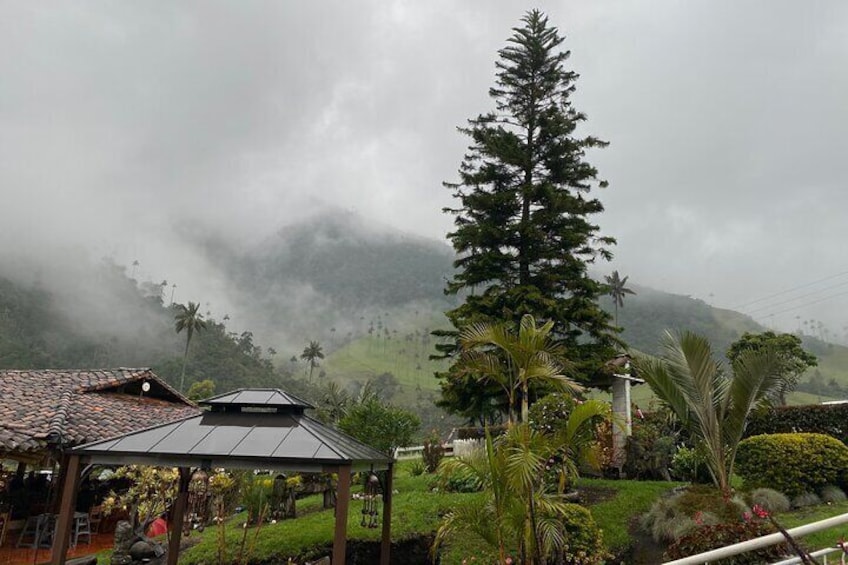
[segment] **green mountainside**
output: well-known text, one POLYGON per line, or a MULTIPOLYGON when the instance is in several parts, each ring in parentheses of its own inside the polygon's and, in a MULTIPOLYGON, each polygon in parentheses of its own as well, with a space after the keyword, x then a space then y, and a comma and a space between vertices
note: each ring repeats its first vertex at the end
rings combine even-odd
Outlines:
MULTIPOLYGON (((452 267, 452 253, 446 245, 383 228, 373 228, 350 213, 327 213, 287 227, 251 249, 235 249, 209 237, 202 252, 221 272, 240 323, 251 330, 238 334, 229 331, 224 321, 210 320, 209 328, 193 338, 187 370, 186 384, 209 378, 215 381, 219 391, 242 386, 275 385, 290 377, 307 378, 306 362, 299 357, 309 341, 319 341, 325 355, 313 376, 315 383, 332 380, 355 389, 369 379, 380 379, 381 385, 407 404, 418 404, 439 390, 433 373, 444 368, 445 363, 429 360, 435 345, 431 330, 448 327, 443 313, 453 302, 441 292, 452 267)), ((109 262, 82 266, 68 276, 22 279, 0 269, 0 368, 95 368, 115 366, 151 366, 172 383, 179 378, 185 336, 174 333, 172 308, 163 303, 163 285, 137 281, 128 276, 125 268, 109 262)), ((628 295, 618 313, 623 339, 635 350, 651 354, 659 353, 664 332, 686 329, 706 335, 721 354, 744 332, 765 331, 751 317, 714 307, 700 300, 633 285, 636 295, 628 295)), ((797 399, 848 397, 848 348, 804 335, 805 346, 820 358, 819 366, 807 375, 797 399)), ((612 301, 605 298, 601 306, 612 312, 612 301)))

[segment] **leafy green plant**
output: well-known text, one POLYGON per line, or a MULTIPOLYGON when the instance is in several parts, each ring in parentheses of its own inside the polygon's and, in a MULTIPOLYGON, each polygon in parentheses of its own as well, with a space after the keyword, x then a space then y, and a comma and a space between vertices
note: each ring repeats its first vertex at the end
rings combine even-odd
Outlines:
POLYGON ((347 413, 339 422, 339 428, 353 437, 387 454, 392 454, 397 447, 405 447, 411 445, 413 437, 420 425, 420 419, 413 413, 408 410, 384 404, 375 398, 369 398, 365 402, 359 403, 349 409, 347 413))
POLYGON ((741 352, 732 364, 730 375, 716 359, 708 339, 690 332, 682 332, 678 337, 666 334, 665 353, 661 359, 641 358, 636 362, 639 372, 657 396, 672 410, 689 433, 694 445, 704 454, 707 466, 715 484, 727 497, 731 493, 730 478, 733 474, 737 449, 742 438, 749 413, 757 406, 768 402, 768 395, 781 383, 777 371, 778 357, 770 350, 741 352))
POLYGON ((767 487, 777 489, 791 497, 806 492, 816 492, 828 484, 845 485, 848 478, 848 447, 832 437, 821 434, 799 433, 771 434, 751 437, 740 443, 737 470, 747 488, 767 487))
MULTIPOLYGON (((443 544, 460 536, 472 535, 498 550, 499 562, 504 562, 509 551, 517 549, 520 562, 529 564, 544 563, 547 557, 562 556, 567 551, 569 519, 575 512, 558 495, 545 488, 543 470, 551 453, 555 452, 562 446, 549 437, 534 431, 526 424, 517 424, 495 442, 487 435, 485 450, 466 458, 462 457, 446 460, 439 471, 457 473, 461 476, 474 477, 483 488, 483 496, 456 508, 445 516, 437 532, 433 548, 436 553, 443 544)), ((604 556, 600 553, 573 555, 569 553, 564 557, 574 559, 568 563, 600 563, 604 556)), ((576 521, 586 520, 584 515, 576 521)))
POLYGON ((409 468, 409 472, 411 476, 420 476, 426 472, 424 461, 420 458, 415 458, 412 462, 409 468))
POLYGON ((461 355, 454 368, 461 374, 475 375, 480 381, 496 384, 502 388, 507 402, 509 423, 529 421, 530 389, 534 384, 575 392, 581 387, 563 373, 572 365, 565 359, 565 349, 552 338, 554 324, 552 319, 538 327, 534 317, 530 314, 522 316, 517 333, 509 323, 473 323, 463 328, 459 335, 461 355), (515 409, 520 399, 520 416, 516 420, 515 409))
POLYGON ((273 476, 267 475, 255 475, 251 474, 245 483, 242 487, 241 496, 248 513, 249 521, 251 523, 266 513, 266 509, 273 495, 273 486, 274 480, 273 476))
POLYGON ((483 459, 483 454, 481 450, 477 450, 467 457, 444 460, 437 472, 436 480, 432 483, 434 488, 443 491, 461 493, 479 492, 484 487, 483 470, 486 464, 483 459), (462 460, 462 464, 452 462, 462 460))
POLYGON ((628 439, 625 447, 626 455, 624 470, 628 477, 639 479, 652 479, 671 480, 669 469, 673 456, 676 451, 676 441, 678 434, 670 422, 666 412, 657 411, 646 414, 644 418, 633 423, 632 434, 628 439))
POLYGON ((676 479, 698 484, 710 483, 711 479, 705 458, 697 449, 682 446, 678 447, 671 460, 670 469, 671 475, 676 479))

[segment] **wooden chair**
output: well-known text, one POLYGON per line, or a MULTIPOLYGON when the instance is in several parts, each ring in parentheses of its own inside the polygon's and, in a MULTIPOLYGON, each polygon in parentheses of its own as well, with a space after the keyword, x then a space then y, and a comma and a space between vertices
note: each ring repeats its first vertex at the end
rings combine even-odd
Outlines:
POLYGON ((0 513, 0 547, 2 547, 5 541, 6 534, 8 530, 9 524, 11 520, 11 514, 12 510, 10 507, 9 510, 5 512, 0 513))
POLYGON ((96 533, 100 533, 101 523, 103 520, 103 509, 102 505, 98 505, 90 508, 88 518, 90 530, 96 533))

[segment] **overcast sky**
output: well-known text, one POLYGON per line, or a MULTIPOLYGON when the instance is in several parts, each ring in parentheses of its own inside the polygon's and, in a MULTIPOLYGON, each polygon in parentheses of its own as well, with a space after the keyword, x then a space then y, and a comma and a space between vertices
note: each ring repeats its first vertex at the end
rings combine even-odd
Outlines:
POLYGON ((589 0, 532 4, 486 0, 263 2, 0 2, 0 234, 3 244, 45 257, 72 244, 128 264, 137 259, 149 277, 187 280, 199 261, 182 236, 196 226, 212 226, 236 240, 258 240, 282 225, 331 204, 415 233, 443 239, 451 220, 439 211, 451 202, 442 180, 453 180, 467 142, 454 128, 489 108, 496 54, 526 9, 540 6, 565 36, 572 68, 581 74, 574 104, 590 116, 584 131, 611 141, 609 147, 591 157, 611 186, 600 195, 608 210, 598 220, 605 233, 619 238, 614 264, 599 267, 601 273, 617 268, 636 282, 732 307, 842 273, 822 283, 748 306, 759 319, 794 329, 797 316, 822 318, 841 332, 848 306, 848 294, 848 189, 848 33, 848 5, 845 1, 589 0))

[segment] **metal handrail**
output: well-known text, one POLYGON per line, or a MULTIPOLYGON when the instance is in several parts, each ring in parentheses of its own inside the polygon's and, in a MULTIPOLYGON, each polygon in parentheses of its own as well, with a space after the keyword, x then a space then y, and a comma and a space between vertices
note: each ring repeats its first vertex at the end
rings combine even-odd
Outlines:
MULTIPOLYGON (((827 556, 834 553, 838 553, 842 554, 841 563, 845 563, 845 553, 840 544, 836 546, 823 549, 810 553, 809 556, 813 558, 821 557, 825 557, 824 565, 828 565, 827 556)), ((796 556, 771 564, 772 565, 797 565, 802 563, 801 557, 796 556)))
MULTIPOLYGON (((663 565, 698 565, 777 544, 785 541, 784 535, 779 532, 749 540, 669 562, 663 565)), ((787 530, 788 534, 794 538, 802 537, 806 535, 844 524, 848 523, 848 513, 840 515, 787 530)))

